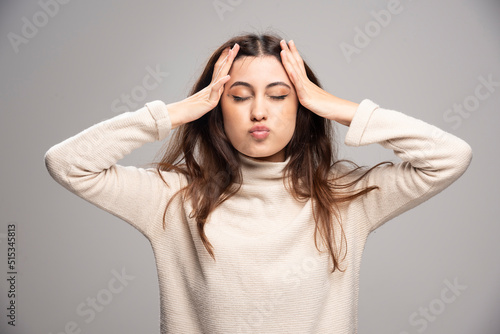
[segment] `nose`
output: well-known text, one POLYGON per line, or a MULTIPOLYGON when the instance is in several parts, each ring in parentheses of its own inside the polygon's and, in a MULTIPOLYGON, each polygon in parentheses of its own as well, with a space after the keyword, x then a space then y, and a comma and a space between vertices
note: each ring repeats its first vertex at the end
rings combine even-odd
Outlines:
POLYGON ((262 96, 256 96, 252 104, 251 109, 251 120, 254 121, 260 121, 264 119, 267 119, 268 115, 267 108, 264 97, 262 96))

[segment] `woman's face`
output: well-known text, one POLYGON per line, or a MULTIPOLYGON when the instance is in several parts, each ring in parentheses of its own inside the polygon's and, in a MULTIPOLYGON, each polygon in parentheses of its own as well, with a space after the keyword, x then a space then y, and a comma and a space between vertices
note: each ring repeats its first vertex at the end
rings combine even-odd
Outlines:
POLYGON ((221 103, 225 133, 232 144, 243 155, 259 160, 277 162, 283 162, 285 157, 284 148, 292 137, 295 128, 298 100, 295 90, 281 62, 271 55, 261 57, 242 57, 235 60, 229 72, 230 80, 225 84, 223 93, 221 97, 221 103), (269 130, 252 132, 253 126, 264 126, 269 130))

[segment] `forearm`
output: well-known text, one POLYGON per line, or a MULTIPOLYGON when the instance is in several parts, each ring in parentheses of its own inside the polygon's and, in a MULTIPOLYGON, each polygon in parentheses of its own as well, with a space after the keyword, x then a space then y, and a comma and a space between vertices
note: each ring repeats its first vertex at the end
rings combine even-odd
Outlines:
POLYGON ((147 236, 149 226, 162 206, 162 200, 170 196, 171 192, 178 188, 178 178, 176 174, 163 172, 163 177, 171 187, 166 189, 157 172, 151 168, 146 169, 133 166, 120 166, 116 162, 134 150, 145 144, 164 139, 170 133, 170 126, 169 115, 162 101, 155 101, 134 112, 126 112, 94 125, 50 148, 45 155, 45 164, 51 176, 60 184, 73 193, 102 209, 128 222, 147 236))
POLYGON ((465 141, 432 125, 398 111, 380 107, 372 101, 365 99, 359 108, 344 141, 350 146, 359 146, 378 143, 387 148, 391 149, 404 161, 410 162, 413 167, 425 172, 427 176, 460 173, 468 166, 471 156, 471 148, 465 141))
POLYGON ((385 165, 371 171, 361 186, 370 186, 374 185, 380 187, 377 191, 369 194, 364 200, 367 220, 370 224, 371 231, 390 219, 428 199, 443 190, 460 177, 468 167, 472 158, 472 149, 465 141, 430 124, 400 112, 393 110, 381 108, 371 100, 362 100, 345 138, 346 145, 357 147, 377 143, 388 149, 392 149, 402 161, 392 166, 385 165))
MULTIPOLYGON (((45 153, 45 160, 48 171, 55 180, 69 188, 73 188, 85 181, 92 180, 81 176, 100 173, 111 166, 135 149, 147 143, 162 139, 169 131, 168 125, 166 129, 164 123, 168 121, 168 114, 162 117, 161 109, 155 111, 158 121, 152 117, 146 106, 137 111, 124 113, 102 122, 96 124, 52 147, 45 153)), ((155 109, 159 109, 158 104, 155 109)))
POLYGON ((183 114, 185 114, 185 110, 187 109, 184 101, 177 101, 179 102, 174 102, 166 105, 170 118, 171 122, 171 129, 174 129, 181 125, 187 123, 182 117, 183 114))

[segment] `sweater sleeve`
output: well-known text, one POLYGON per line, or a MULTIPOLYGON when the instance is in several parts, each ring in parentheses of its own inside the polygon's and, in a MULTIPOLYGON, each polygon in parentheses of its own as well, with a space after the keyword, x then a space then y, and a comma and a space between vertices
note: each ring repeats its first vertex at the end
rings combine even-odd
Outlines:
POLYGON ((160 205, 165 196, 171 196, 175 190, 179 189, 179 177, 176 173, 163 171, 162 176, 168 184, 168 188, 154 168, 143 169, 132 166, 122 166, 115 163, 123 157, 146 143, 165 139, 171 130, 171 123, 168 111, 165 104, 161 101, 154 101, 137 110, 123 113, 94 125, 50 148, 44 155, 46 168, 53 179, 73 193, 129 223, 149 238, 148 229, 151 221, 159 210, 165 210, 160 205))
POLYGON ((420 204, 442 191, 460 177, 467 169, 472 159, 472 149, 465 141, 432 125, 394 110, 381 108, 371 100, 365 99, 359 105, 345 137, 345 144, 353 147, 377 143, 388 149, 392 149, 402 161, 391 166, 386 164, 377 167, 367 174, 361 183, 363 187, 375 185, 380 188, 371 191, 361 197, 365 215, 365 219, 369 233, 391 219, 420 204))

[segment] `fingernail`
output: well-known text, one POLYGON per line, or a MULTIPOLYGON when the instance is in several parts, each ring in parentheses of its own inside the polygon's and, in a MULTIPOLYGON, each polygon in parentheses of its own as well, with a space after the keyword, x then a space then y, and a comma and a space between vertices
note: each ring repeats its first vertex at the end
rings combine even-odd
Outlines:
POLYGON ((294 45, 294 41, 292 40, 290 40, 289 44, 292 45, 294 45))
POLYGON ((232 49, 233 51, 234 49, 234 48, 239 44, 235 43, 232 49))

